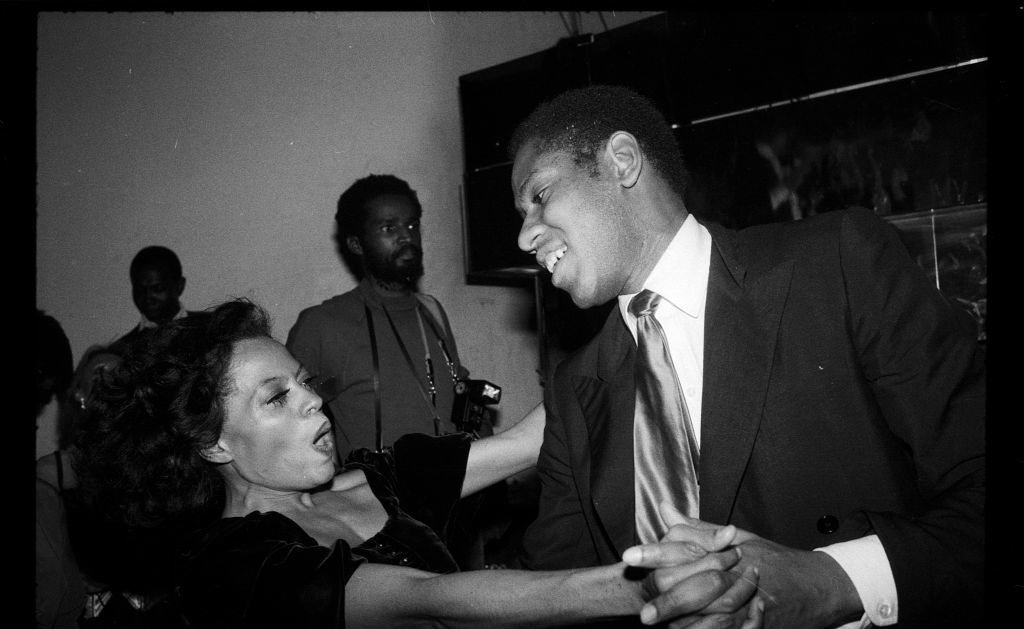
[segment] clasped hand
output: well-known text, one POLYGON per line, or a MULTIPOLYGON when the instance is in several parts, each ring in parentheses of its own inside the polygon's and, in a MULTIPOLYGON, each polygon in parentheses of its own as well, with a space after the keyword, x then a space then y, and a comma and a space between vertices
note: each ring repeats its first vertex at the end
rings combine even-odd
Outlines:
POLYGON ((862 617, 863 608, 856 589, 842 567, 829 554, 786 547, 730 525, 721 526, 686 517, 666 503, 661 508, 662 516, 671 527, 659 543, 636 546, 626 550, 622 559, 629 565, 652 570, 646 577, 648 601, 640 612, 644 624, 667 622, 670 629, 708 629, 712 627, 751 629, 782 627, 835 627, 862 617))
POLYGON ((631 547, 624 552, 623 559, 629 565, 650 570, 643 581, 648 601, 641 611, 641 620, 645 625, 669 621, 669 629, 704 629, 721 628, 760 629, 763 625, 764 600, 758 594, 759 573, 756 566, 750 564, 740 570, 742 554, 739 544, 755 536, 739 530, 734 526, 717 526, 686 518, 669 505, 662 504, 662 515, 671 527, 666 535, 657 543, 631 547))

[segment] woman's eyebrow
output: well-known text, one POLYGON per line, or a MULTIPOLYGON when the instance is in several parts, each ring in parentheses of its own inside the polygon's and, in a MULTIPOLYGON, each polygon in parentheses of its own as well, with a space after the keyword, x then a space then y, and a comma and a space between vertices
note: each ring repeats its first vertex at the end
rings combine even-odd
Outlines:
POLYGON ((271 376, 261 381, 258 386, 261 387, 266 385, 283 380, 283 378, 279 376, 271 376))

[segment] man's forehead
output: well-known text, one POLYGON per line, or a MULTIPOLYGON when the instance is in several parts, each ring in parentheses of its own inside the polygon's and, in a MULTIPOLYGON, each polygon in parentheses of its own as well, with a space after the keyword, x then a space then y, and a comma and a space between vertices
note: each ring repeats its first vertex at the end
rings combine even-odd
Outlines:
POLYGON ((174 273, 170 270, 157 265, 150 265, 141 267, 131 274, 131 279, 134 284, 147 285, 174 281, 178 279, 174 273))
POLYGON ((544 169, 555 167, 569 155, 565 150, 548 147, 542 147, 538 141, 532 141, 524 145, 517 151, 512 170, 513 185, 517 190, 530 176, 544 169))
POLYGON ((368 211, 367 220, 371 221, 400 220, 405 218, 418 216, 418 212, 413 201, 404 195, 394 194, 388 194, 373 198, 367 204, 368 211))

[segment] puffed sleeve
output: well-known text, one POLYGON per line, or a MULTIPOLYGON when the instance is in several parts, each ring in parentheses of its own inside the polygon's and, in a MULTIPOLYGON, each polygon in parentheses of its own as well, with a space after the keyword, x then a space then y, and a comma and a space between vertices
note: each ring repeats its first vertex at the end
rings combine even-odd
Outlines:
POLYGON ((404 511, 440 532, 444 531, 452 510, 460 497, 465 474, 469 450, 472 439, 468 434, 459 433, 438 437, 422 434, 410 434, 402 436, 395 442, 393 450, 398 497, 404 511))
POLYGON ((393 500, 400 504, 403 512, 434 530, 438 535, 443 537, 453 509, 461 494, 472 437, 464 432, 441 436, 414 433, 404 435, 382 452, 360 449, 350 452, 346 460, 346 465, 358 467, 376 475, 369 480, 379 498, 387 507, 393 500))
POLYGON ((363 560, 352 555, 347 544, 340 539, 330 547, 320 546, 296 524, 279 513, 251 513, 247 517, 221 520, 183 549, 178 566, 182 608, 193 627, 298 628, 323 629, 344 627, 345 584, 363 560))

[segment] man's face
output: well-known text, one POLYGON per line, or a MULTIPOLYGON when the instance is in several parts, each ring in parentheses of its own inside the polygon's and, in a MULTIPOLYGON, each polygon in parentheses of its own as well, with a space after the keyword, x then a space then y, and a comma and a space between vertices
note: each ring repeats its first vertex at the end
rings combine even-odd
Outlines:
POLYGON ((415 206, 406 196, 399 194, 387 194, 376 198, 369 203, 369 209, 363 233, 359 240, 364 267, 367 273, 380 281, 399 284, 411 288, 423 274, 420 220, 415 206))
POLYGON ((601 161, 598 175, 594 176, 575 164, 570 153, 563 151, 539 152, 535 142, 529 142, 517 154, 513 165, 512 184, 516 206, 524 220, 518 239, 520 250, 535 254, 537 262, 551 273, 552 285, 568 292, 575 304, 582 308, 603 304, 621 292, 640 255, 638 232, 623 204, 619 184, 611 175, 605 163, 601 161))
POLYGON ((153 266, 139 268, 131 277, 133 302, 139 311, 149 320, 161 324, 170 320, 180 309, 179 299, 184 287, 184 279, 173 275, 165 269, 153 266))

